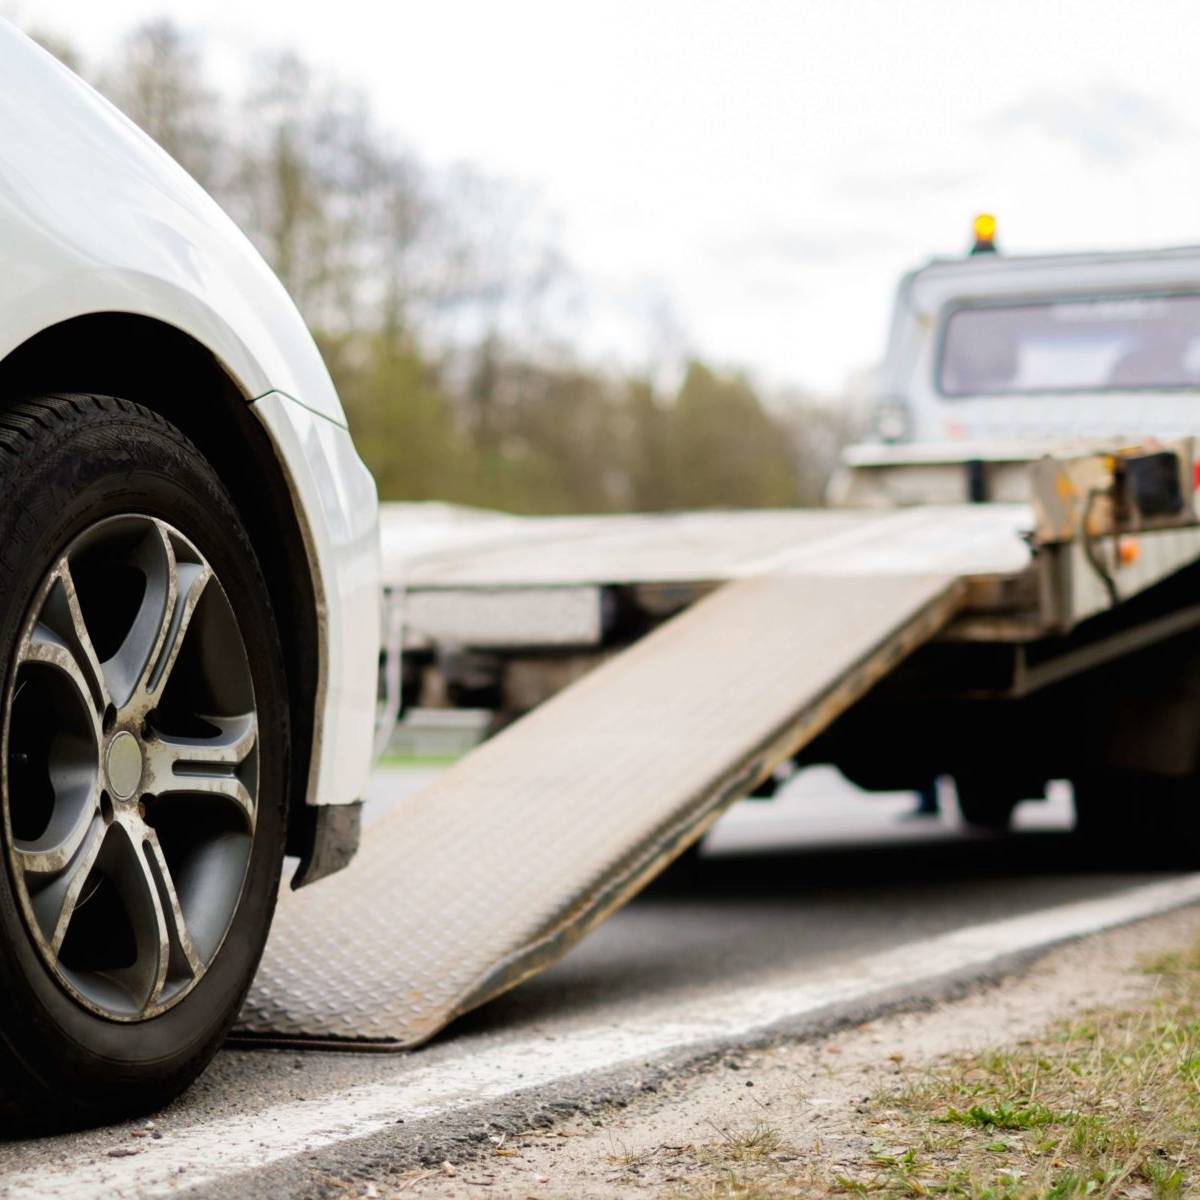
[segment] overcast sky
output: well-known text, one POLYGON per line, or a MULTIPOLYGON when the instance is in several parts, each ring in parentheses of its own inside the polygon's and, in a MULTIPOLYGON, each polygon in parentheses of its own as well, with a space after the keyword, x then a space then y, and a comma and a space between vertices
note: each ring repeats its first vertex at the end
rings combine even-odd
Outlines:
POLYGON ((644 311, 667 297, 692 344, 720 361, 750 368, 766 381, 835 389, 848 372, 879 357, 897 273, 932 254, 961 254, 976 210, 997 212, 1002 245, 1013 251, 1200 242, 1200 4, 1169 1, 1089 0, 1085 3, 861 0, 340 0, 320 4, 276 0, 0 0, 0 12, 67 35, 90 57, 100 57, 133 22, 165 12, 225 50, 285 45, 369 92, 383 121, 431 162, 467 161, 535 188, 593 299, 580 335, 590 353, 638 356, 644 311))

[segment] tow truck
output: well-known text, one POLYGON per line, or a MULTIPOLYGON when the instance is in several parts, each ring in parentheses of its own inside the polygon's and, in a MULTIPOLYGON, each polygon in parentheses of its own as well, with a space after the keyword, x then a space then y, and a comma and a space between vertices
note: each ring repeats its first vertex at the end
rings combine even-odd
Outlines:
POLYGON ((758 789, 784 764, 832 763, 863 789, 915 789, 949 774, 969 822, 1003 829, 1019 801, 1042 796, 1050 779, 1072 781, 1080 836, 1105 855, 1165 848, 1177 862, 1200 861, 1200 442, 1200 249, 1014 256, 997 253, 994 220, 982 218, 969 257, 931 262, 902 279, 898 290, 871 441, 848 449, 825 509, 531 518, 463 513, 415 531, 411 510, 384 511, 384 559, 390 652, 382 690, 387 718, 403 694, 422 703, 484 705, 500 714, 500 731, 370 828, 357 863, 318 886, 286 897, 237 1036, 245 1042, 394 1049, 421 1044, 459 1015, 550 964, 699 838, 730 803, 758 789))

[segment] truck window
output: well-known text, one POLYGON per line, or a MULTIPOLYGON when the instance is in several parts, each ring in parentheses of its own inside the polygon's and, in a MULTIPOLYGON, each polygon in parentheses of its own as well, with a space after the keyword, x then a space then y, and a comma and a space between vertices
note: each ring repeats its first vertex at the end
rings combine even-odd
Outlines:
POLYGON ((1009 305, 969 305, 953 309, 944 325, 937 385, 947 397, 1187 388, 1200 386, 1200 295, 1175 294, 1051 300, 1009 305))

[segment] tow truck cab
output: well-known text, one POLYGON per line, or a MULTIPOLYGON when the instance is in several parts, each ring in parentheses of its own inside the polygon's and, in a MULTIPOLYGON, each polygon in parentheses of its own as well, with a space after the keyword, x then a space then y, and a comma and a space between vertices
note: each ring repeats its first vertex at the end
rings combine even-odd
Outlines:
POLYGON ((1012 256, 987 251, 956 260, 934 260, 902 278, 897 291, 886 354, 878 378, 869 441, 847 451, 846 467, 833 484, 831 500, 855 506, 983 500, 1018 501, 1028 499, 1028 462, 1048 450, 1200 434, 1200 246, 1160 250, 1012 256))

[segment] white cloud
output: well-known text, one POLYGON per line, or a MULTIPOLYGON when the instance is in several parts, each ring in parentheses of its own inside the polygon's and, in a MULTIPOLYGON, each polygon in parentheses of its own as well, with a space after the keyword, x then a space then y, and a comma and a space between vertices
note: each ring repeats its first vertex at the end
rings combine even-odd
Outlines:
POLYGON ((1084 158, 1102 165, 1127 163, 1152 149, 1194 135, 1194 128, 1151 95, 1108 84, 1096 84, 1074 93, 1039 88, 1016 103, 979 121, 978 128, 987 136, 1032 130, 1076 148, 1084 158))

